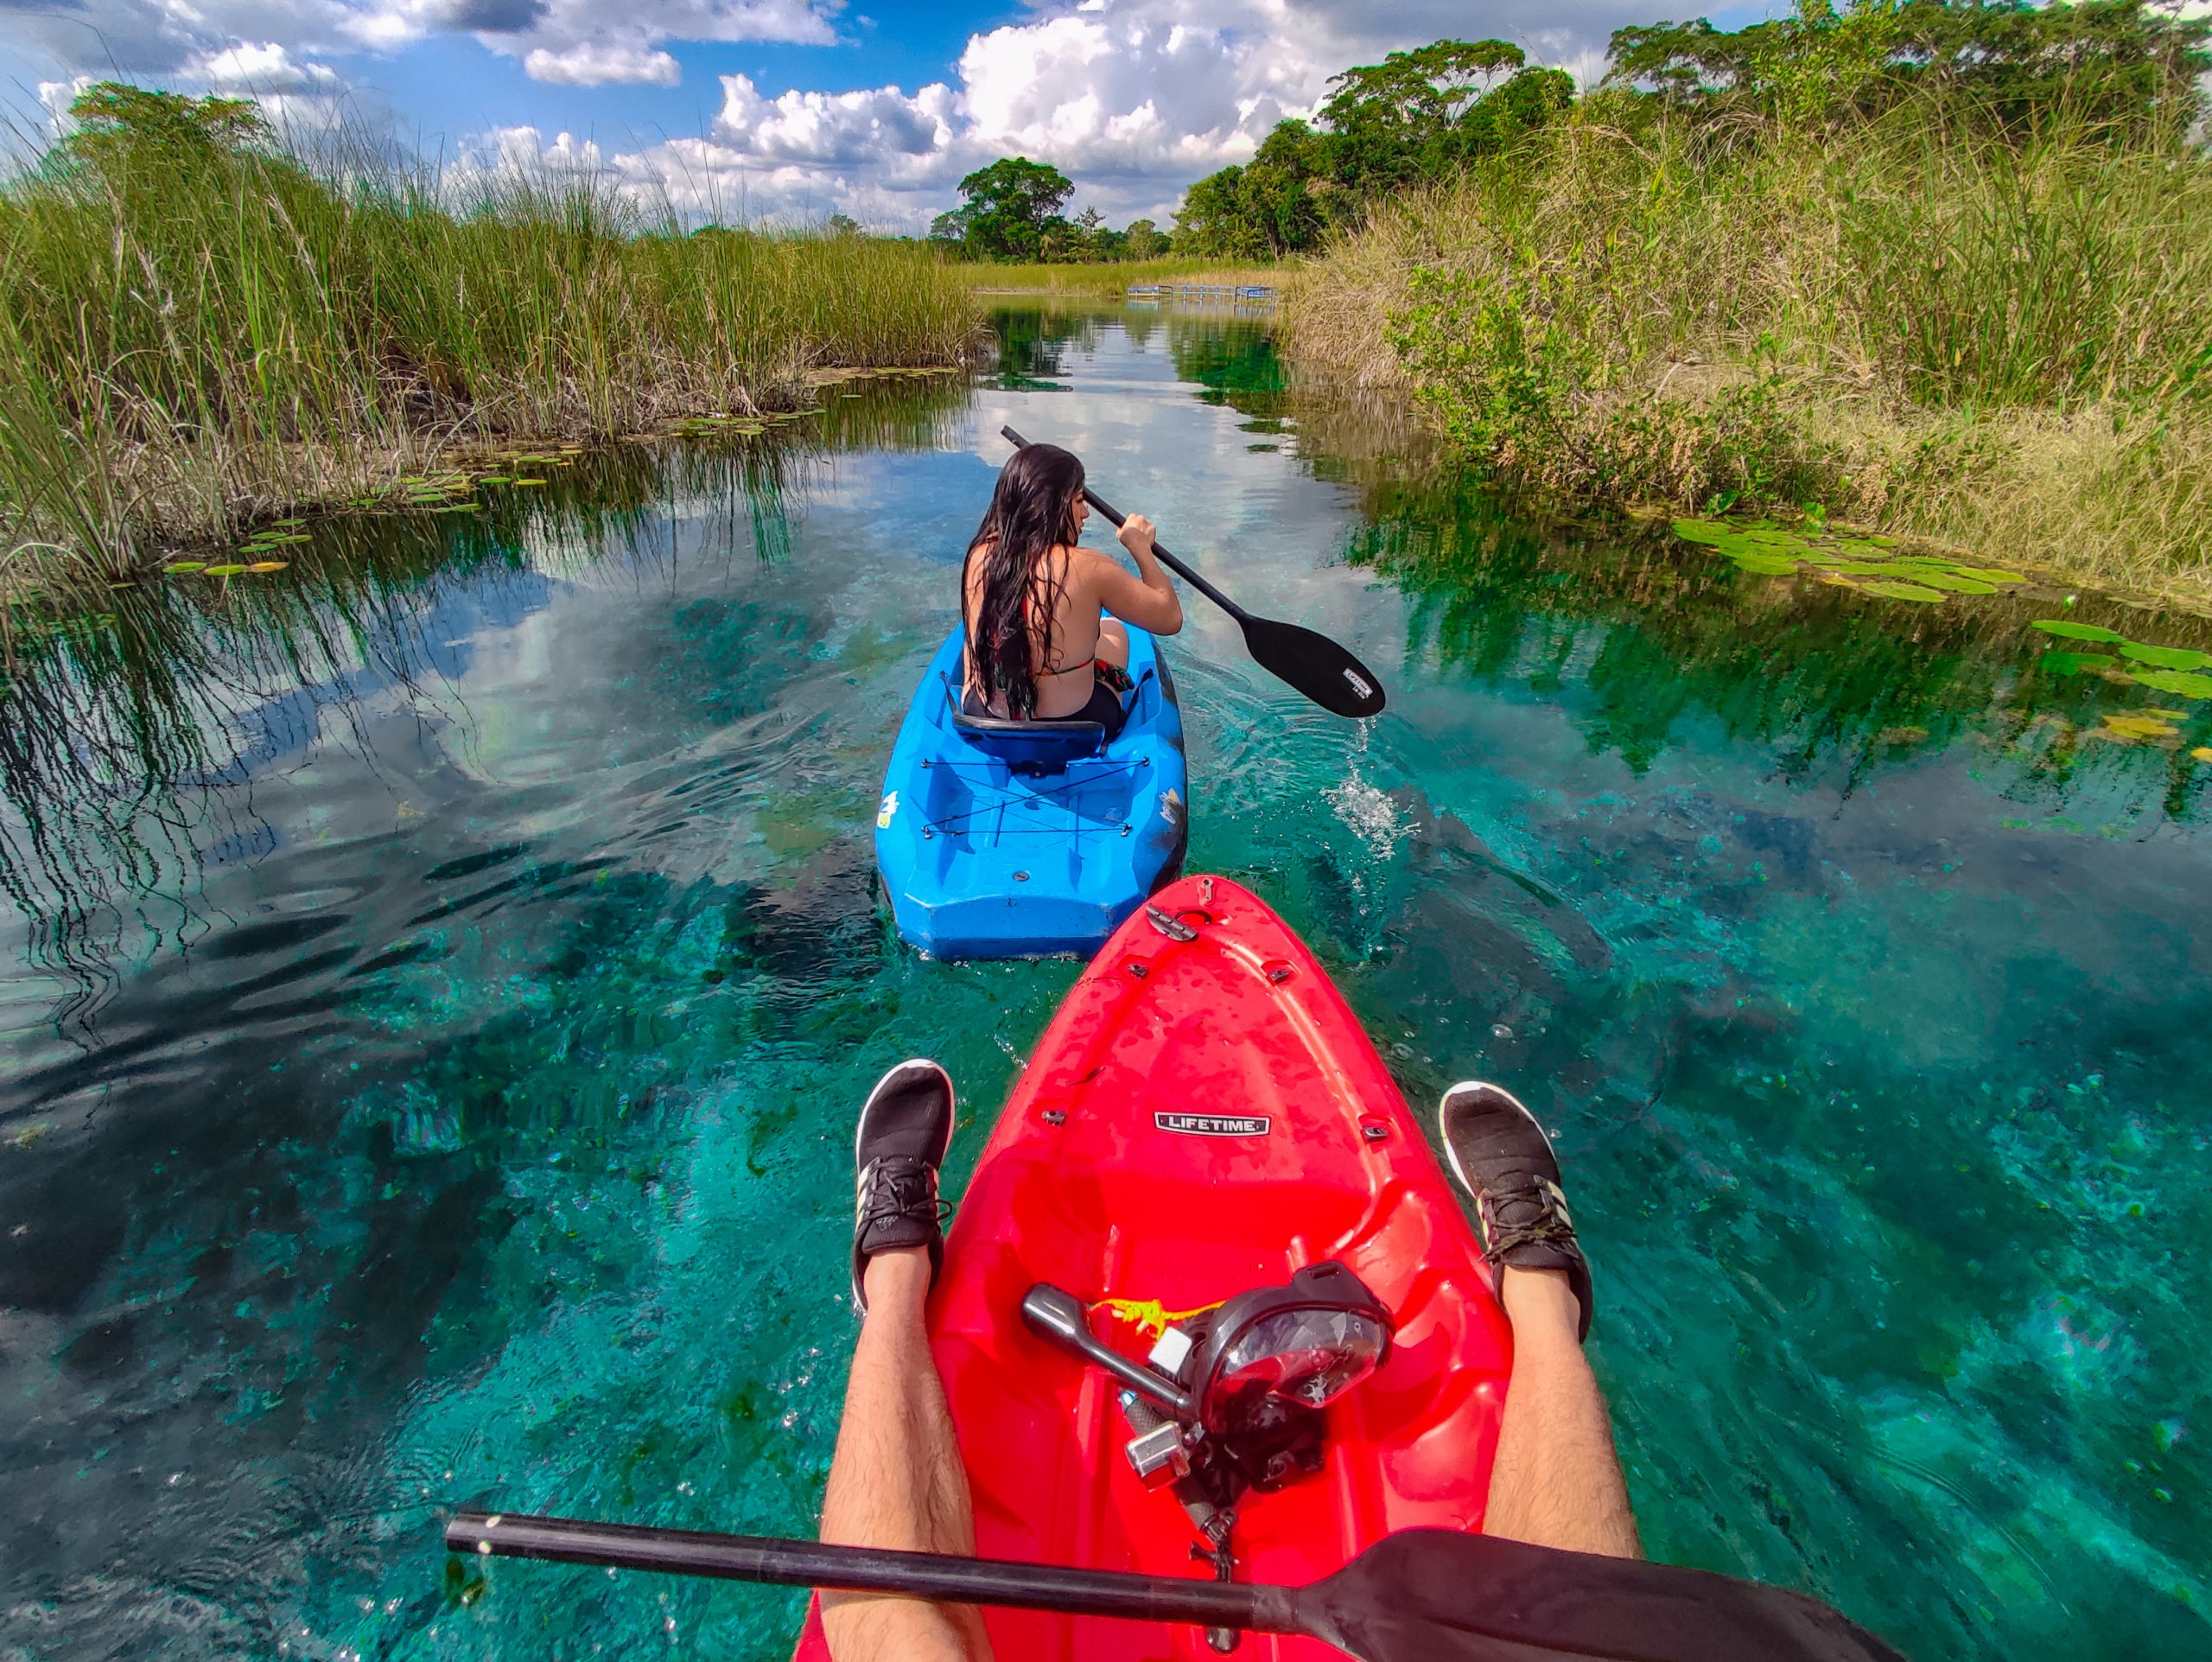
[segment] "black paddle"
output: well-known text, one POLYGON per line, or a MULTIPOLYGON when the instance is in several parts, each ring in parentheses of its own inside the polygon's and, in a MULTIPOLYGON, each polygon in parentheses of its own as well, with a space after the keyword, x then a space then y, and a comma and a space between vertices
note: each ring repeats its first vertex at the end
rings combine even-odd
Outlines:
MULTIPOLYGON (((1385 697, 1379 680, 1345 647, 1312 629, 1249 614, 1156 541, 1153 550, 1164 565, 1230 614, 1243 627, 1248 649, 1255 661, 1320 706, 1339 715, 1355 718, 1376 716, 1385 707, 1385 697)), ((1119 529, 1126 518, 1088 487, 1084 494, 1090 506, 1119 529)), ((1018 449, 1027 448, 1028 442, 1008 425, 1001 433, 1018 449)))
POLYGON ((952 1603, 983 1604, 1313 1636, 1363 1662, 1904 1662, 1899 1653, 1820 1602, 1786 1591, 1713 1573, 1554 1550, 1444 1529, 1404 1530, 1378 1541, 1332 1576, 1300 1588, 1215 1582, 533 1516, 461 1512, 447 1527, 449 1550, 786 1585, 906 1595, 952 1603))

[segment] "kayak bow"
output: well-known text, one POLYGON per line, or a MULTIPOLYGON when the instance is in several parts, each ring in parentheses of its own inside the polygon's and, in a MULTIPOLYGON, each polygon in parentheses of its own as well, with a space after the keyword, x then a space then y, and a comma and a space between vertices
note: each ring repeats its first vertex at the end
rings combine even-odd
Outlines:
MULTIPOLYGON (((1071 1289, 1088 1307, 1094 1335, 1140 1360, 1163 1326, 1333 1258, 1353 1272, 1390 1312, 1396 1334, 1382 1369, 1326 1407, 1319 1473, 1240 1500, 1230 1546, 1236 1580, 1302 1585, 1333 1573, 1390 1531, 1426 1525, 1479 1528, 1510 1357, 1510 1336, 1459 1201, 1378 1054, 1321 967, 1290 929, 1254 895, 1224 878, 1192 876, 1168 887, 1116 932, 1070 991, 1006 1105, 954 1221, 929 1324, 974 1491, 979 1553, 989 1557, 1189 1577, 1197 1531, 1173 1489, 1147 1487, 1123 1452, 1135 1423, 1108 1377, 1034 1331, 1020 1312, 1036 1283, 1071 1289)), ((1198 1627, 1096 1621, 1028 1609, 991 1609, 985 1617, 998 1655, 1026 1660, 1210 1656, 1198 1627)), ((1241 1654, 1280 1662, 1337 1656, 1312 1638, 1252 1634, 1241 1654)), ((799 1662, 828 1662, 817 1621, 810 1615, 799 1662)))

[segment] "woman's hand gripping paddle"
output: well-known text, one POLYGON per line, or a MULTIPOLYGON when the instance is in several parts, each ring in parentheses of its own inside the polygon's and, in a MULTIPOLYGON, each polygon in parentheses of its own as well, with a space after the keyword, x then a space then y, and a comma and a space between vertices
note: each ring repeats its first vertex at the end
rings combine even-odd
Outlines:
POLYGON ((1821 1603, 1783 1590, 1707 1572, 1564 1551, 1449 1530, 1410 1529, 1383 1538, 1332 1576, 1300 1588, 1236 1583, 511 1514, 461 1513, 446 1529, 449 1550, 779 1584, 906 1595, 945 1602, 993 1605, 1313 1636, 1363 1662, 1904 1662, 1900 1654, 1821 1603))
MULTIPOLYGON (((1164 565, 1230 614, 1242 627, 1248 649, 1255 662, 1319 705, 1338 715, 1357 718, 1375 716, 1385 707, 1385 696, 1378 679, 1346 648, 1317 632, 1294 624, 1257 617, 1247 612, 1155 541, 1153 550, 1164 565)), ((1089 505, 1118 529, 1125 517, 1088 487, 1084 494, 1089 505)), ((1001 434, 1019 449, 1029 443, 1008 425, 1001 434)))

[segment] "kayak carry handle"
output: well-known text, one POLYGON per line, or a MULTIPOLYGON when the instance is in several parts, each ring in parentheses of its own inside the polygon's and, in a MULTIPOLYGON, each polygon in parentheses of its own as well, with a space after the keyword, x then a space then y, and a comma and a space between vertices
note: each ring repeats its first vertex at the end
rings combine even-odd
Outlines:
POLYGON ((1193 1398, 1156 1373, 1135 1362, 1100 1340, 1089 1328, 1083 1305, 1071 1295, 1048 1283, 1038 1283, 1025 1296, 1020 1309, 1025 1321, 1033 1333, 1082 1360, 1096 1366, 1135 1391, 1160 1404, 1185 1423, 1196 1419, 1193 1398))

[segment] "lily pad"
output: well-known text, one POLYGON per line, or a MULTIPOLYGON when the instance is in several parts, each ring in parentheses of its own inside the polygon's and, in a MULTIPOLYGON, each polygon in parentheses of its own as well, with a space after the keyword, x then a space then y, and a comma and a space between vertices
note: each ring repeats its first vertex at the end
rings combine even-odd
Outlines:
POLYGON ((2126 638, 2115 631, 2098 626, 2078 623, 2064 620, 2032 620, 2029 627, 2061 638, 2106 643, 2119 643, 2126 638))
POLYGON ((2119 647, 2123 656, 2160 670, 2190 671, 2212 667, 2212 656, 2195 650, 2155 646, 2126 640, 2119 647))
POLYGON ((1945 597, 1941 591, 1905 582, 1891 581, 1864 584, 1865 592, 1892 599, 1923 602, 1939 602, 1945 597))
POLYGON ((2108 714, 2105 717, 2105 725, 2117 731, 2141 737, 2159 737, 2173 735, 2177 730, 2171 723, 2147 716, 2108 714))
POLYGON ((202 572, 207 568, 205 562, 179 562, 168 564, 163 568, 165 575, 181 575, 202 572))
POLYGON ((2107 654, 2051 650, 2037 660, 2037 666, 2053 674, 2069 676, 2088 671, 2098 671, 2118 666, 2119 660, 2107 654))
POLYGON ((524 487, 537 487, 546 485, 549 481, 541 478, 516 478, 512 482, 515 485, 524 487))
POLYGON ((245 569, 250 574, 268 574, 288 569, 289 562, 280 561, 261 561, 248 564, 245 569))
POLYGON ((1784 557, 1758 553, 1744 553, 1732 557, 1732 563, 1743 570, 1758 575, 1777 576, 1794 573, 1796 569, 1796 562, 1784 557))
POLYGON ((2181 697, 2194 699, 2212 699, 2212 678, 2201 673, 2176 670, 2135 671, 2134 678, 2140 685, 2181 697))
POLYGON ((512 477, 507 475, 486 475, 480 482, 485 485, 503 485, 513 482, 512 477))
POLYGON ((2212 763, 2212 747, 2197 747, 2190 753, 2193 760, 2206 763, 2212 763))
POLYGON ((230 576, 245 572, 249 568, 244 564, 208 564, 204 570, 204 575, 217 577, 230 576))
POLYGON ((1955 564, 1948 569, 1960 576, 1993 584, 2005 585, 2024 583, 2028 580, 2023 574, 2004 570, 1974 567, 1955 564))

